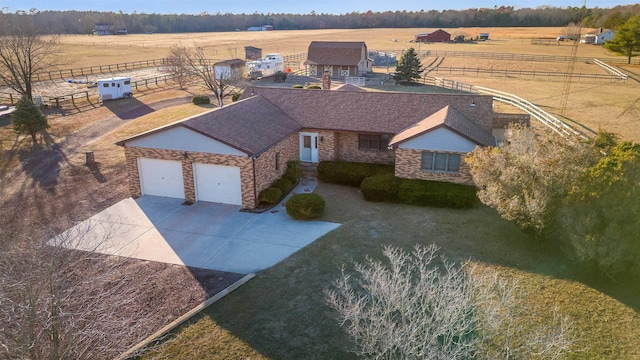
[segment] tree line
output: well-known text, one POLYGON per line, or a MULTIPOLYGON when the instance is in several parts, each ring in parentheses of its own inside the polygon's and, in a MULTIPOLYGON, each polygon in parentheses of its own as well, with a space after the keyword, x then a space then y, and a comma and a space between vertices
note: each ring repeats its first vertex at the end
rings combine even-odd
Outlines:
POLYGON ((430 28, 441 27, 445 28, 468 27, 556 27, 581 22, 584 27, 597 27, 614 28, 620 25, 634 15, 640 14, 640 4, 636 4, 607 8, 568 7, 564 8, 546 6, 516 9, 512 6, 503 6, 491 8, 477 8, 461 10, 422 10, 418 11, 354 12, 339 15, 313 12, 306 14, 265 13, 239 14, 224 13, 176 14, 162 14, 139 12, 127 13, 121 12, 71 11, 40 11, 36 10, 9 12, 7 8, 0 10, 0 23, 10 23, 20 16, 29 15, 33 17, 41 34, 90 34, 98 23, 113 24, 115 29, 126 29, 130 33, 147 33, 212 32, 245 30, 249 27, 269 24, 278 30, 289 29, 293 30, 316 29, 399 28, 430 28))

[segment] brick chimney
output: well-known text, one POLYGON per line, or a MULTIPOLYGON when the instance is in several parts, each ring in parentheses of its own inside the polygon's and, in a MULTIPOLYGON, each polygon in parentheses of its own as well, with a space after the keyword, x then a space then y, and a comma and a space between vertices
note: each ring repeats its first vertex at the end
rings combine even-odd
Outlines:
POLYGON ((329 71, 325 71, 322 78, 322 89, 325 90, 330 90, 331 88, 331 75, 329 71))

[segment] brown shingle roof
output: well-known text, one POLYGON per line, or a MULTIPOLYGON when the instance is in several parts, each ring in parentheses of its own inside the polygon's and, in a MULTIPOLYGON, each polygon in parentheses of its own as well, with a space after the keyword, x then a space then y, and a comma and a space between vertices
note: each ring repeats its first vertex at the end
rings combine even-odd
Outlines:
POLYGON ((218 62, 217 62, 213 65, 220 66, 224 66, 229 65, 234 66, 232 65, 244 66, 245 62, 246 61, 236 58, 234 59, 226 60, 218 62))
POLYGON ((115 144, 122 145, 133 140, 179 126, 184 127, 237 149, 250 155, 259 155, 280 141, 301 128, 300 124, 262 97, 253 97, 245 100, 173 123, 120 141, 115 144))
POLYGON ((252 155, 258 155, 267 150, 278 142, 301 128, 300 124, 265 99, 258 97, 254 97, 192 118, 181 123, 186 127, 252 155))
POLYGON ((304 64, 307 65, 344 65, 357 66, 366 54, 363 48, 366 49, 366 44, 363 42, 334 42, 312 41, 308 49, 308 57, 304 64))
POLYGON ((478 116, 486 116, 492 112, 493 97, 486 95, 468 95, 404 93, 395 92, 345 91, 258 87, 246 89, 240 99, 250 97, 252 92, 259 97, 263 97, 301 124, 303 128, 390 134, 395 134, 423 120, 454 101, 460 104, 469 104, 475 101, 476 107, 458 106, 458 110, 472 121, 479 121, 478 116))
POLYGON ((495 145, 494 137, 481 128, 452 107, 446 106, 440 110, 421 121, 401 131, 391 139, 389 145, 397 145, 403 142, 411 139, 440 127, 445 127, 457 133, 479 145, 490 146, 495 145))
POLYGON ((336 91, 358 91, 360 92, 367 91, 367 90, 352 84, 343 84, 333 90, 336 91))

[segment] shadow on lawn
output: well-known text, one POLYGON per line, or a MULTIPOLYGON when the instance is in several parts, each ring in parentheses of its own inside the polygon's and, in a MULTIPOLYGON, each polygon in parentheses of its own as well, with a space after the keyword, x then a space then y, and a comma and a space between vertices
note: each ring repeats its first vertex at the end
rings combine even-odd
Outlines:
POLYGON ((62 163, 68 161, 59 144, 56 144, 47 132, 42 132, 42 139, 44 143, 34 143, 30 149, 23 149, 18 152, 22 168, 27 175, 34 181, 34 184, 53 192, 58 182, 58 178, 62 163))
POLYGON ((151 107, 134 98, 124 99, 111 100, 103 102, 103 105, 119 118, 123 120, 130 120, 151 113, 155 110, 151 107))
MULTIPOLYGON (((467 260, 539 275, 533 282, 548 287, 545 277, 579 282, 618 300, 636 311, 640 309, 639 286, 628 280, 618 283, 591 273, 574 265, 554 246, 534 239, 497 215, 494 210, 480 205, 471 210, 434 209, 363 201, 357 189, 322 183, 315 191, 327 200, 326 212, 322 220, 340 222, 342 226, 307 246, 284 261, 259 273, 255 279, 204 312, 203 317, 231 333, 236 338, 267 358, 330 358, 351 359, 357 357, 348 352, 350 343, 336 320, 336 315, 323 301, 323 290, 328 289, 339 276, 341 267, 345 265, 348 272, 352 271, 354 262, 363 262, 367 256, 381 261, 383 245, 394 245, 410 251, 417 243, 425 246, 435 242, 449 259, 459 261, 467 260)), ((192 344, 201 344, 207 336, 199 335, 183 343, 185 351, 192 344)), ((201 330, 198 323, 191 334, 201 330)))

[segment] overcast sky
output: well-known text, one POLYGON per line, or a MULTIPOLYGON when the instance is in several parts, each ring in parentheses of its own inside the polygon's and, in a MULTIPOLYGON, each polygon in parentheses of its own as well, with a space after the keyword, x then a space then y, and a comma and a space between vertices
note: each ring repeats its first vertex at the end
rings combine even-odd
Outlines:
MULTIPOLYGON (((180 1, 176 0, 67 0, 1 0, 0 5, 4 12, 12 12, 34 8, 41 10, 50 10, 109 11, 130 13, 137 12, 168 14, 195 14, 206 12, 213 14, 218 12, 225 13, 290 13, 307 14, 311 12, 339 14, 353 12, 405 10, 409 11, 481 8, 492 8, 496 6, 506 5, 518 8, 534 8, 546 5, 558 7, 581 6, 583 1, 577 0, 514 0, 507 3, 488 0, 453 0, 449 1, 401 0, 263 0, 193 0, 180 1)), ((633 4, 639 1, 615 0, 606 0, 594 1, 588 0, 587 7, 609 8, 619 5, 633 4)))

